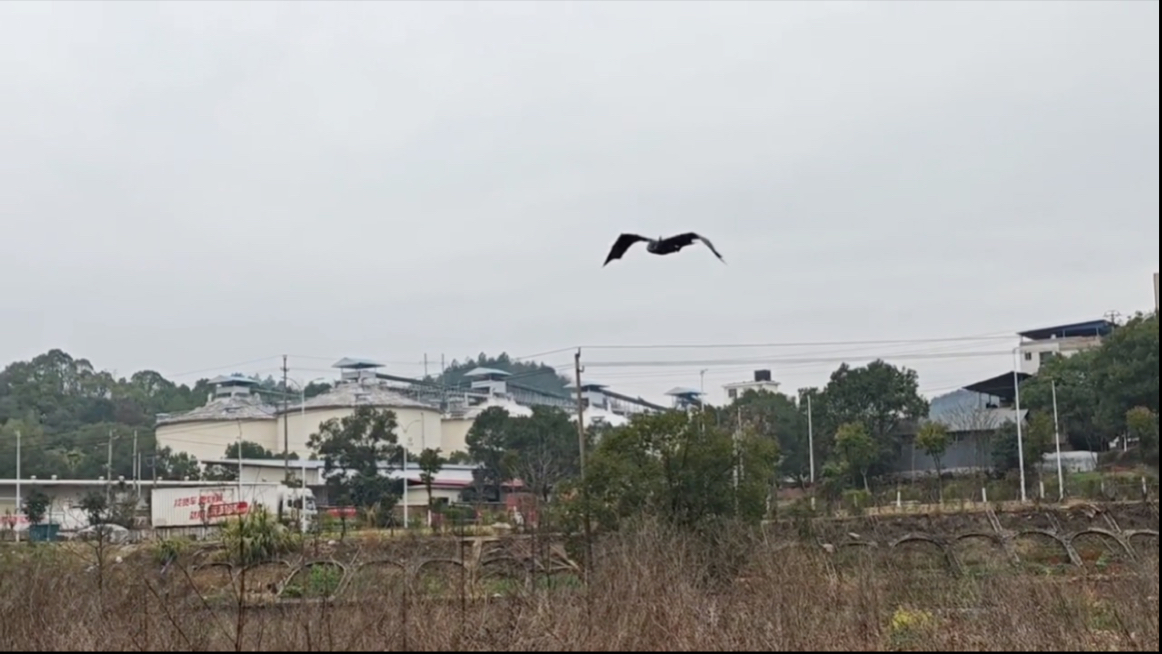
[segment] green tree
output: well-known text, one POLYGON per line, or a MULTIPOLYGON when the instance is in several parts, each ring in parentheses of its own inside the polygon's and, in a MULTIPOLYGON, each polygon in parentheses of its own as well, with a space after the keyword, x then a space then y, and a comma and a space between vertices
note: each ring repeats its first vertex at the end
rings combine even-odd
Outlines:
POLYGON ((392 411, 363 406, 358 408, 349 416, 331 419, 320 425, 319 432, 310 436, 309 445, 313 452, 323 460, 327 486, 339 506, 353 506, 363 510, 377 508, 389 510, 399 497, 399 485, 381 473, 381 465, 389 465, 402 459, 402 450, 398 443, 396 414, 392 411))
POLYGON ((720 408, 717 423, 724 426, 743 428, 757 436, 769 439, 775 442, 781 455, 779 467, 782 474, 797 479, 802 486, 810 479, 810 464, 806 413, 784 394, 750 389, 741 394, 730 405, 720 408))
POLYGON ((1144 407, 1156 413, 1159 409, 1159 331, 1157 314, 1137 314, 1116 330, 1103 341, 1094 360, 1092 373, 1098 396, 1098 421, 1117 433, 1124 425, 1126 412, 1135 407, 1144 407))
POLYGON ((99 525, 104 524, 108 521, 109 515, 109 504, 105 495, 95 491, 90 491, 83 496, 79 504, 79 508, 84 512, 90 525, 99 525))
MULTIPOLYGON (((1039 470, 1039 465, 1045 455, 1054 448, 1054 427, 1051 415, 1043 413, 1031 413, 1028 425, 1022 430, 1021 437, 1024 447, 1024 459, 1026 468, 1035 467, 1039 470)), ((999 472, 1007 472, 1018 469, 1019 463, 1017 441, 1017 424, 1012 421, 1007 421, 998 428, 993 440, 994 446, 993 458, 995 466, 999 472)))
POLYGON ((850 473, 858 475, 862 480, 864 490, 870 492, 869 477, 869 472, 880 455, 881 449, 868 433, 867 429, 861 421, 841 424, 835 436, 835 452, 845 467, 850 473))
POLYGON ((450 386, 464 385, 468 380, 464 375, 474 369, 480 367, 505 371, 511 374, 510 381, 522 386, 557 395, 568 396, 567 386, 570 380, 557 373, 553 367, 538 362, 515 361, 506 352, 494 357, 482 353, 475 358, 469 357, 462 362, 454 360, 445 369, 442 375, 436 378, 437 382, 450 386))
POLYGON ((204 380, 192 388, 170 382, 154 371, 142 371, 118 380, 110 373, 97 370, 88 360, 75 358, 57 348, 28 361, 14 362, 0 371, 0 475, 15 476, 15 431, 21 432, 23 450, 37 455, 23 457, 22 474, 42 476, 94 477, 104 475, 131 477, 135 467, 133 435, 138 432, 138 453, 157 450, 152 428, 157 413, 189 410, 204 402, 208 388, 204 380), (114 434, 112 471, 107 470, 110 433, 114 434))
POLYGON ((174 452, 169 446, 161 448, 153 458, 152 464, 154 468, 153 472, 160 479, 182 480, 187 478, 191 480, 197 480, 201 478, 201 472, 198 462, 193 456, 183 452, 174 452))
POLYGON ((616 528, 622 519, 644 514, 656 516, 681 527, 693 527, 712 517, 737 517, 755 522, 766 515, 766 505, 775 477, 778 450, 775 441, 747 431, 740 435, 718 428, 684 412, 634 416, 629 424, 607 434, 595 448, 586 473, 587 492, 594 517, 607 528, 616 528))
POLYGON ((1143 459, 1152 458, 1157 458, 1158 452, 1158 441, 1159 425, 1157 413, 1145 407, 1139 406, 1133 408, 1126 412, 1125 421, 1127 435, 1132 439, 1137 439, 1139 449, 1142 453, 1143 459))
POLYGON ((464 451, 452 451, 447 458, 447 463, 457 465, 468 465, 474 463, 470 455, 464 451))
MULTIPOLYGON (((284 458, 281 453, 277 453, 262 446, 260 444, 243 440, 245 441, 230 443, 225 449, 224 459, 237 459, 276 460, 284 458)), ((293 460, 299 459, 297 453, 291 452, 288 457, 293 460)))
MULTIPOLYGON (((866 433, 875 445, 875 453, 866 469, 868 476, 879 470, 886 471, 900 450, 903 433, 908 426, 927 416, 929 407, 927 401, 919 394, 917 373, 911 369, 895 367, 881 360, 877 360, 856 369, 844 364, 834 371, 814 406, 818 420, 819 433, 838 436, 841 426, 857 422, 863 425, 866 433)), ((825 439, 821 451, 825 453, 830 449, 825 439)))
POLYGON ((943 457, 946 452, 950 442, 948 428, 940 422, 926 422, 920 428, 915 437, 916 445, 930 457, 935 465, 939 492, 941 501, 943 501, 942 488, 943 457))
POLYGON ((1112 332, 1098 347, 1066 357, 1052 357, 1043 364, 1038 374, 1020 384, 1023 407, 1042 413, 1051 413, 1053 408, 1052 396, 1055 385, 1061 430, 1074 448, 1098 451, 1106 449, 1110 441, 1123 433, 1127 411, 1139 405, 1157 413, 1159 406, 1159 334, 1156 314, 1139 314, 1112 332))
POLYGON ((442 456, 440 448, 425 448, 420 454, 418 463, 421 472, 420 478, 425 488, 427 495, 427 504, 430 515, 433 505, 433 485, 435 477, 443 468, 446 463, 446 459, 442 456))
POLYGON ((579 472, 579 454, 576 429, 568 414, 554 407, 534 407, 532 416, 512 417, 501 407, 489 407, 476 418, 466 437, 470 457, 480 465, 477 473, 482 486, 499 499, 501 483, 519 477, 537 496, 547 500, 558 483, 579 472))
POLYGON ((22 509, 30 525, 37 525, 43 522, 48 515, 49 509, 51 505, 51 498, 40 489, 36 488, 31 491, 24 499, 22 509))
POLYGON ((1053 396, 1056 391, 1058 417, 1061 431, 1072 447, 1078 449, 1096 451, 1104 450, 1119 431, 1097 419, 1099 399, 1098 385, 1093 373, 1096 361, 1100 358, 1100 347, 1083 351, 1068 357, 1058 356, 1051 357, 1043 363, 1037 375, 1022 382, 1020 387, 1022 407, 1038 413, 1052 414, 1054 409, 1053 396))

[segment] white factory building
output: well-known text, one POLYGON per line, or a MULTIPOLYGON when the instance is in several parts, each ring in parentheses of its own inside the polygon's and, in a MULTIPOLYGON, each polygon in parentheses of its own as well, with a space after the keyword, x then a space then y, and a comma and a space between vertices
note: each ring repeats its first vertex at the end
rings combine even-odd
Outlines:
MULTIPOLYGON (((576 391, 571 386, 563 393, 551 393, 510 380, 510 372, 479 367, 466 373, 468 387, 451 389, 427 382, 381 373, 382 364, 364 359, 344 358, 332 365, 340 371, 340 378, 328 392, 282 406, 268 404, 254 391, 259 381, 236 375, 219 377, 211 380, 214 390, 206 405, 185 413, 157 415, 156 438, 158 446, 189 454, 205 465, 223 458, 229 445, 245 440, 277 453, 294 452, 300 460, 310 458, 309 438, 328 420, 349 416, 360 406, 391 410, 396 414, 399 440, 415 458, 426 448, 439 448, 444 455, 467 451, 466 436, 476 417, 488 408, 499 407, 516 417, 532 415, 532 406, 552 406, 566 410, 575 421, 576 391)), ((625 424, 633 413, 664 410, 661 406, 613 392, 603 384, 589 383, 582 385, 585 423, 618 426, 625 424)))

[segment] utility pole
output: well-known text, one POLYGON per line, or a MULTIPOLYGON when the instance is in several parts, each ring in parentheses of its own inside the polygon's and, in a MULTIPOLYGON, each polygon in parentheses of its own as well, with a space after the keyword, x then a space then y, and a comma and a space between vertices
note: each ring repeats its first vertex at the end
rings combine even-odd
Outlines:
POLYGON ((1054 424, 1054 433, 1057 462, 1057 472, 1059 488, 1059 502, 1063 502, 1065 492, 1063 466, 1061 448, 1061 439, 1059 425, 1059 418, 1056 387, 1056 383, 1055 379, 1051 379, 1052 400, 1054 424))
POLYGON ((810 482, 814 487, 815 479, 815 460, 813 442, 813 423, 811 394, 809 392, 806 397, 807 403, 808 437, 809 459, 809 478, 810 482))
POLYGON ((16 528, 19 517, 23 511, 21 493, 21 441, 22 437, 21 433, 18 429, 15 434, 16 438, 16 508, 13 526, 16 542, 19 542, 19 530, 16 528))
MULTIPOLYGON (((284 430, 284 480, 290 478, 289 450, 289 397, 287 355, 282 355, 282 365, 283 381, 282 385, 283 397, 283 408, 282 415, 284 430)), ((241 441, 239 447, 239 459, 241 462, 241 441)), ((305 389, 303 393, 305 397, 305 389)))
POLYGON ((134 487, 138 501, 140 501, 139 470, 138 436, 138 431, 135 429, 133 433, 133 454, 132 458, 133 464, 133 477, 134 487))
POLYGON ((705 368, 699 371, 700 377, 699 399, 700 421, 700 428, 703 433, 705 430, 705 393, 704 378, 707 371, 705 368))
POLYGON ((112 466, 113 446, 114 434, 112 429, 109 433, 107 452, 106 493, 106 502, 108 506, 112 501, 111 493, 112 485, 112 466))
POLYGON ((741 453, 739 445, 739 441, 742 429, 742 417, 741 404, 737 408, 737 426, 733 441, 734 467, 733 474, 734 500, 734 509, 736 517, 738 513, 738 497, 740 476, 741 458, 741 453))
POLYGON ((428 355, 425 353, 423 356, 424 380, 426 381, 428 378, 428 355))
POLYGON ((1110 322, 1116 325, 1121 315, 1120 311, 1114 310, 1108 310, 1104 315, 1110 322))
POLYGON ((1013 363, 1014 367, 1013 374, 1015 419, 1017 435, 1018 460, 1020 491, 1020 499, 1023 504, 1027 501, 1027 496, 1025 472, 1023 421, 1022 422, 1020 395, 1019 363, 1018 354, 1020 347, 1013 348, 1013 363))
POLYGON ((590 516, 590 511, 586 473, 586 434, 584 424, 584 405, 581 381, 581 374, 583 370, 581 363, 581 352, 579 348, 575 354, 575 375, 577 422, 579 442, 579 460, 582 500, 584 504, 584 529, 586 544, 585 579, 588 586, 592 561, 592 546, 590 516))

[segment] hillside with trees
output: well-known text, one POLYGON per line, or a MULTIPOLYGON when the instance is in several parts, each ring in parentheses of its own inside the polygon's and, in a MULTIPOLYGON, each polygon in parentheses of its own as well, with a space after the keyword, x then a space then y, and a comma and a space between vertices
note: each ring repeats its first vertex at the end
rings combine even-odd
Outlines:
MULTIPOLYGON (((930 404, 920 393, 917 372, 879 360, 861 366, 839 365, 823 387, 803 389, 795 395, 748 391, 728 405, 690 414, 675 412, 635 418, 626 428, 590 428, 587 441, 591 458, 587 486, 581 487, 576 429, 564 411, 538 406, 530 417, 513 417, 496 407, 481 414, 467 435, 468 457, 479 464, 473 498, 494 500, 507 480, 518 479, 544 502, 570 498, 573 508, 587 495, 590 509, 609 527, 640 510, 664 515, 683 525, 713 514, 752 518, 763 515, 773 490, 790 486, 807 488, 814 458, 817 491, 831 497, 895 484, 893 471, 911 438, 939 467, 958 430, 985 432, 996 474, 1008 474, 1019 462, 1015 423, 985 427, 928 419, 930 404), (806 396, 811 398, 814 451, 810 451, 806 396)), ((23 475, 88 477, 104 476, 109 442, 113 442, 113 475, 133 475, 132 445, 146 455, 142 474, 174 477, 198 474, 189 457, 156 448, 152 427, 156 413, 185 411, 203 403, 211 392, 205 378, 189 386, 175 383, 150 370, 119 379, 57 349, 24 362, 13 363, 0 372, 0 476, 15 476, 15 432, 22 432, 23 475)), ((1071 357, 1047 360, 1039 374, 1021 384, 1022 403, 1030 412, 1023 436, 1026 467, 1051 450, 1057 426, 1075 448, 1103 451, 1120 438, 1127 457, 1156 468, 1158 455, 1159 365, 1157 316, 1135 315, 1096 348, 1071 357), (1057 397, 1058 425, 1054 424, 1053 395, 1057 397)), ((329 468, 354 474, 345 502, 389 504, 394 490, 376 480, 367 460, 372 452, 396 459, 399 451, 394 417, 384 411, 326 425, 308 456, 322 456, 329 468)), ((547 365, 482 356, 471 362, 455 363, 444 372, 449 384, 463 381, 463 373, 478 365, 508 370, 527 385, 562 392, 567 381, 547 365)), ((241 453, 248 457, 277 458, 277 454, 244 442, 241 453)), ((260 380, 260 391, 274 398, 286 396, 275 380, 260 380)), ((970 410, 970 399, 958 396, 941 399, 946 408, 970 410)), ((444 460, 435 450, 430 455, 429 478, 444 460)), ((209 472, 227 479, 232 472, 222 469, 209 472)))
POLYGON ((450 386, 467 386, 471 380, 465 377, 465 373, 479 367, 501 370, 512 374, 509 380, 523 386, 551 393, 568 395, 567 387, 571 380, 559 374, 553 367, 542 363, 513 360, 506 352, 494 357, 482 353, 474 358, 469 357, 462 361, 454 360, 446 367, 442 374, 435 377, 435 381, 450 386))
MULTIPOLYGON (((142 477, 197 478, 197 466, 188 456, 157 447, 153 431, 157 414, 188 411, 204 404, 213 393, 209 378, 198 379, 193 385, 178 384, 151 370, 139 371, 128 377, 115 378, 111 373, 96 368, 91 362, 55 349, 27 361, 11 363, 0 372, 0 477, 15 478, 16 434, 21 433, 22 476, 90 478, 107 475, 109 445, 112 441, 112 475, 132 478, 134 443, 142 456, 142 477)), ((282 389, 281 381, 257 379, 256 392, 272 403, 286 398, 296 403, 300 396, 298 388, 282 389)), ((313 384, 306 389, 309 398, 330 388, 324 384, 313 384)))

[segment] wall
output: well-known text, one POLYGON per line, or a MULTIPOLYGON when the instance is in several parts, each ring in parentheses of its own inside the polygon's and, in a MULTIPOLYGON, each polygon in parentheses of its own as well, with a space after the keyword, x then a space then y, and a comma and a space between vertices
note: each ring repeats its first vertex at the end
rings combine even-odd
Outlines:
POLYGON ((269 449, 281 452, 281 438, 279 438, 276 450, 276 420, 247 420, 245 421, 201 421, 159 425, 155 430, 157 443, 159 448, 168 446, 176 452, 185 452, 200 460, 223 458, 227 447, 240 439, 258 444, 269 449))
MULTIPOLYGON (((289 438, 289 450, 298 454, 300 458, 309 458, 311 451, 308 445, 309 437, 318 432, 321 424, 332 418, 340 419, 352 415, 354 407, 325 408, 307 409, 305 413, 294 410, 272 422, 275 444, 271 449, 279 454, 283 451, 284 435, 284 420, 289 438)), ((392 410, 396 415, 398 426, 396 433, 401 444, 408 444, 409 454, 418 455, 425 448, 440 448, 442 432, 440 414, 434 409, 380 407, 392 410)))
POLYGON ((1092 336, 1088 337, 1074 337, 1033 341, 1023 341, 1020 346, 1020 371, 1034 376, 1039 370, 1042 362, 1042 354, 1058 353, 1064 356, 1070 356, 1082 350, 1098 346, 1103 340, 1099 337, 1092 336))
POLYGON ((446 457, 453 452, 467 452, 468 448, 466 442, 466 437, 474 421, 466 418, 458 419, 452 419, 450 418, 441 420, 441 431, 443 455, 446 457))
MULTIPOLYGON (((953 435, 955 440, 951 442, 941 461, 942 469, 946 472, 974 471, 991 468, 993 464, 991 436, 993 432, 969 432, 953 435)), ((934 473, 936 468, 934 460, 920 449, 914 447, 914 442, 910 439, 904 443, 899 456, 893 467, 896 472, 910 475, 913 470, 919 475, 934 473)))
MULTIPOLYGON (((61 525, 63 530, 75 530, 88 525, 88 517, 79 507, 82 498, 90 492, 105 493, 108 485, 95 480, 91 483, 62 485, 22 483, 20 493, 23 501, 36 488, 45 493, 53 501, 49 510, 50 521, 61 525)), ((22 511, 17 512, 16 487, 14 481, 0 485, 0 528, 6 529, 14 517, 17 531, 25 531, 28 526, 22 511)), ((149 495, 144 482, 141 489, 143 499, 149 495)), ((127 488, 132 490, 132 481, 126 481, 127 488)))

